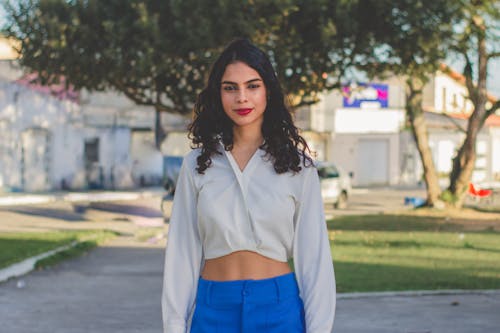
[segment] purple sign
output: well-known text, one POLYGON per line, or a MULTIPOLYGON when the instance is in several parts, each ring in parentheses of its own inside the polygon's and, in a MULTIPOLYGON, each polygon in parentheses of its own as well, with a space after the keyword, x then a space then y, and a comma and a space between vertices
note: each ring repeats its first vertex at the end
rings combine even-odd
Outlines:
POLYGON ((342 87, 343 102, 343 106, 347 108, 388 108, 388 85, 384 84, 366 83, 351 83, 350 85, 342 87))

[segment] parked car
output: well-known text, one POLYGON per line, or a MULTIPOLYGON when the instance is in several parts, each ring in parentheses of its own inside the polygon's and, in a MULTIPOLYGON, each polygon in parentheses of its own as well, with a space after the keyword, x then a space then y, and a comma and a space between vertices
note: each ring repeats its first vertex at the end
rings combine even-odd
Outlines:
POLYGON ((174 195, 177 182, 181 166, 182 166, 183 156, 164 156, 163 171, 163 186, 166 191, 162 198, 161 205, 161 209, 164 213, 166 201, 172 200, 174 195))
POLYGON ((340 167, 330 162, 317 162, 317 167, 320 180, 322 196, 325 204, 333 204, 335 208, 340 209, 346 208, 348 199, 350 195, 352 187, 351 186, 351 177, 340 167))
POLYGON ((175 190, 175 185, 176 185, 180 170, 183 160, 183 156, 172 156, 164 156, 163 163, 163 183, 164 187, 173 186, 172 190, 175 190))

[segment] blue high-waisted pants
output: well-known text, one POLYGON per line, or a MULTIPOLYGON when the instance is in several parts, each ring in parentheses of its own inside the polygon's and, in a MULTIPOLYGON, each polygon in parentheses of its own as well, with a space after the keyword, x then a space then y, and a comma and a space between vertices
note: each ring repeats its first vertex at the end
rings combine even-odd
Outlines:
POLYGON ((290 273, 273 278, 258 280, 212 281, 199 278, 195 308, 191 324, 191 333, 305 333, 304 304, 299 296, 299 291, 294 273, 290 273))

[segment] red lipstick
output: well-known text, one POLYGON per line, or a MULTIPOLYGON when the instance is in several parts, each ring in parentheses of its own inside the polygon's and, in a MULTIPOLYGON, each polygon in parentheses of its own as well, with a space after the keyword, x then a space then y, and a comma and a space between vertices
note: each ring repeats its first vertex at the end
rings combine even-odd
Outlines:
POLYGON ((240 108, 242 109, 238 109, 234 110, 241 116, 244 116, 250 113, 254 109, 250 108, 240 108))

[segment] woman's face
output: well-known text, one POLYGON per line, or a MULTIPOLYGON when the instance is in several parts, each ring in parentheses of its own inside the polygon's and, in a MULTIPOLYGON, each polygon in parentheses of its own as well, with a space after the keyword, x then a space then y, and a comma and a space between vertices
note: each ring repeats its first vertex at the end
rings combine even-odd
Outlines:
POLYGON ((233 122, 235 126, 241 127, 254 126, 262 126, 263 118, 267 103, 266 89, 263 80, 257 71, 242 62, 236 62, 227 65, 221 81, 221 100, 224 111, 233 122))

